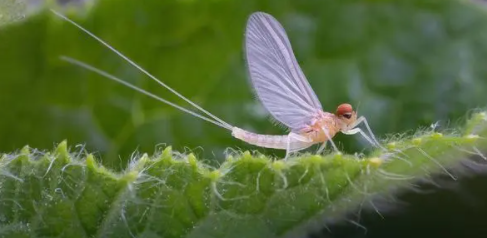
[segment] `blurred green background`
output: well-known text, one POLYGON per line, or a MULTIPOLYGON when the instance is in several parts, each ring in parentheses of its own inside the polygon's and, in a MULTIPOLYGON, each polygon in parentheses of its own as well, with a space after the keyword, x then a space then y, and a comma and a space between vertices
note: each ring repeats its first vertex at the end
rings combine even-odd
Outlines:
MULTIPOLYGON (((268 114, 253 96, 247 77, 243 49, 244 31, 247 18, 253 11, 265 11, 275 16, 283 25, 289 36, 299 63, 326 111, 334 111, 338 103, 347 102, 359 107, 359 113, 367 117, 372 128, 380 139, 390 134, 411 132, 439 121, 440 125, 450 127, 462 121, 471 108, 484 107, 487 101, 487 14, 485 6, 475 1, 445 0, 318 0, 297 1, 285 0, 246 1, 224 0, 199 1, 185 0, 106 0, 102 1, 60 1, 65 5, 58 9, 106 41, 166 83, 212 113, 233 125, 261 134, 284 134, 284 130, 270 122, 268 114)), ((86 62, 181 105, 187 105, 81 31, 55 17, 43 7, 42 1, 25 1, 5 0, 0 3, 0 104, 0 151, 11 151, 26 145, 47 149, 66 138, 71 145, 82 144, 89 152, 95 152, 103 164, 115 170, 123 169, 134 151, 152 153, 159 147, 170 145, 177 151, 192 152, 214 164, 224 159, 226 148, 257 150, 268 155, 283 156, 283 152, 253 147, 232 138, 229 132, 160 103, 88 71, 59 60, 59 55, 66 55, 86 62)), ((335 141, 348 153, 362 152, 370 146, 359 138, 339 135, 335 141)))

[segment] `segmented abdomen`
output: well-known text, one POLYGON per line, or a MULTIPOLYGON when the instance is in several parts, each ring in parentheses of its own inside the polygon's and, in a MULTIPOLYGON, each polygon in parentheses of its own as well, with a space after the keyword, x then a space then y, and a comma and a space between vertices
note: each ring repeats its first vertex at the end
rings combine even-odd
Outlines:
MULTIPOLYGON (((232 128, 232 136, 253 145, 266 148, 281 149, 286 150, 288 145, 288 135, 265 135, 252 133, 236 127, 232 128)), ((290 150, 302 149, 306 148, 312 145, 312 142, 304 142, 293 139, 289 142, 290 150)))

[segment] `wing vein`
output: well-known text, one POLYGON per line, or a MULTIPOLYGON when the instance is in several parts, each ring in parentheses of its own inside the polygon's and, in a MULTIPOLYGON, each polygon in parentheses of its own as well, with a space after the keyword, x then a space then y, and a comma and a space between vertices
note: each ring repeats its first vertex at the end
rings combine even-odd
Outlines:
POLYGON ((321 104, 312 89, 298 64, 293 52, 290 42, 284 29, 280 23, 270 15, 262 12, 258 12, 251 15, 247 23, 246 36, 246 55, 250 80, 259 99, 263 105, 275 119, 294 131, 301 130, 315 118, 322 109, 321 104))

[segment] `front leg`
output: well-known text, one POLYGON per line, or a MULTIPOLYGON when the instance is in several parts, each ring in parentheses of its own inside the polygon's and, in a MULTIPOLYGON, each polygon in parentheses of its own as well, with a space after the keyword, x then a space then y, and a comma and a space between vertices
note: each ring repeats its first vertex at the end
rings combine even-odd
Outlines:
POLYGON ((344 131, 341 132, 348 135, 353 135, 357 133, 360 133, 368 142, 374 146, 381 148, 382 150, 386 150, 385 148, 381 146, 379 142, 376 139, 365 117, 361 116, 351 125, 350 125, 348 130, 344 131), (370 136, 370 137, 361 129, 356 127, 361 123, 365 124, 366 127, 370 136))
POLYGON ((344 134, 349 135, 353 135, 359 133, 371 144, 375 146, 377 146, 373 140, 363 132, 361 128, 353 128, 355 129, 346 130, 348 131, 343 131, 344 134))

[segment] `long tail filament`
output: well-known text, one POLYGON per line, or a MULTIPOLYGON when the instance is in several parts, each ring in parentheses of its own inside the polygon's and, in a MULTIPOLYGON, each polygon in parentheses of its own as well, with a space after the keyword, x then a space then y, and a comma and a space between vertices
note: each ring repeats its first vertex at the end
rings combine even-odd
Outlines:
POLYGON ((61 57, 61 59, 99 74, 124 85, 137 91, 185 112, 202 119, 224 128, 232 131, 233 126, 212 114, 207 111, 200 106, 193 102, 176 91, 149 73, 140 66, 131 60, 120 52, 98 37, 92 33, 76 23, 65 16, 51 9, 52 12, 59 17, 75 26, 86 33, 93 38, 121 57, 126 61, 149 77, 156 82, 193 106, 208 116, 212 118, 212 119, 209 118, 184 108, 166 100, 127 82, 83 62, 64 56, 61 57))

